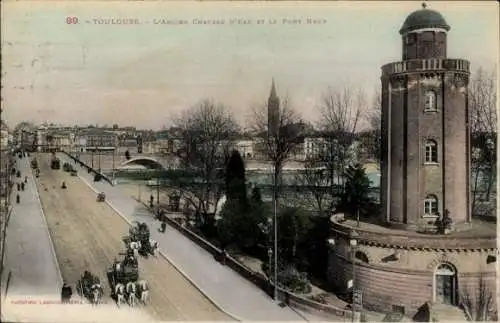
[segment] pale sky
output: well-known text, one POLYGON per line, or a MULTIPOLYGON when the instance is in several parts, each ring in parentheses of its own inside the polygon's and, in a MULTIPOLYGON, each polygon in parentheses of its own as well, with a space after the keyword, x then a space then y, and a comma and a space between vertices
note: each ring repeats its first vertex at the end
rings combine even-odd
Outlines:
MULTIPOLYGON (((398 32, 408 14, 421 8, 421 2, 400 1, 380 2, 232 2, 110 1, 106 2, 82 1, 2 1, 2 90, 4 117, 10 127, 23 120, 72 124, 118 124, 157 129, 171 124, 172 116, 205 98, 211 98, 230 107, 239 121, 245 121, 254 105, 267 100, 273 76, 279 96, 288 95, 294 106, 308 121, 319 119, 316 107, 327 88, 344 84, 364 88, 370 101, 374 89, 379 83, 381 65, 401 60, 401 37, 398 32), (126 18, 135 19, 141 24, 123 25, 95 24, 94 19, 126 18), (226 20, 224 25, 202 25, 193 23, 193 19, 226 20), (157 24, 162 20, 188 20, 188 25, 157 24), (250 24, 240 25, 229 23, 236 18, 251 20, 250 24), (284 24, 282 19, 302 19, 301 25, 284 24), (306 18, 324 20, 323 24, 307 25, 306 18), (66 24, 66 17, 78 17, 79 24, 66 24), (265 19, 265 24, 257 25, 257 19, 265 19), (269 23, 274 18, 277 24, 269 23)), ((492 68, 498 59, 499 40, 498 5, 496 1, 446 2, 430 1, 427 6, 442 13, 451 29, 448 35, 448 57, 469 59, 472 71, 479 67, 492 68)))

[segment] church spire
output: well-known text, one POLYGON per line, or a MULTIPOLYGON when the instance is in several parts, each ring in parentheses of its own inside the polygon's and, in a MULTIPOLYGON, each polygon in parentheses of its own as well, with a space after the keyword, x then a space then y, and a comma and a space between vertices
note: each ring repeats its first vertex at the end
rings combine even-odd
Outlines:
POLYGON ((277 96, 276 92, 275 83, 274 76, 272 79, 272 84, 271 89, 270 98, 276 98, 277 96))
POLYGON ((270 94, 268 101, 268 128, 271 134, 276 132, 279 126, 279 113, 280 101, 277 95, 276 90, 274 76, 272 79, 271 91, 270 94))

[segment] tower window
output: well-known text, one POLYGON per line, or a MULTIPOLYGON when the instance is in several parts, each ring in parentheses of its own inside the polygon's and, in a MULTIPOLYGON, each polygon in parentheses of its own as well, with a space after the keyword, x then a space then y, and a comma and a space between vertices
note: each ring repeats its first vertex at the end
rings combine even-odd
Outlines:
POLYGON ((432 140, 427 140, 425 144, 425 163, 438 163, 438 154, 437 145, 436 141, 432 140))
POLYGON ((424 201, 424 213, 427 215, 437 215, 438 213, 438 200, 436 196, 432 194, 428 195, 427 195, 424 201))
POLYGON ((435 111, 437 110, 436 103, 436 93, 433 91, 426 91, 425 94, 425 111, 435 111))

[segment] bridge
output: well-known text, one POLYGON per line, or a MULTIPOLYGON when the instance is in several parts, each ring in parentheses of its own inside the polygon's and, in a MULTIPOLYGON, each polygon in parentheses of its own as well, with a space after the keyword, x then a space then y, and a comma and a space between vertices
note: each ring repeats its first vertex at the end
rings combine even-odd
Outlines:
POLYGON ((166 169, 170 168, 174 166, 178 163, 176 159, 172 157, 159 157, 139 156, 135 156, 128 160, 126 160, 120 163, 118 168, 124 168, 128 166, 133 166, 137 165, 142 166, 149 169, 154 169, 159 170, 166 169))

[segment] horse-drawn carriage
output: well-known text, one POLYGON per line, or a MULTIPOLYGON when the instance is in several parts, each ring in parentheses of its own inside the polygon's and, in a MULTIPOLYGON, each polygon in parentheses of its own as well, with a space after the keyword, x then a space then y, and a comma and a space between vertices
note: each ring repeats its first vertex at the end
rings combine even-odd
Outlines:
POLYGON ((38 169, 38 163, 36 158, 33 158, 31 162, 31 168, 34 169, 38 169))
POLYGON ((146 257, 154 252, 150 243, 150 231, 146 223, 136 222, 136 226, 129 228, 129 236, 124 238, 123 240, 127 247, 130 247, 130 242, 134 242, 138 243, 138 253, 146 257))
POLYGON ((111 296, 117 302, 118 306, 125 302, 132 306, 136 304, 137 300, 140 300, 145 305, 147 301, 149 288, 147 282, 144 280, 139 281, 138 266, 137 260, 129 248, 124 260, 120 261, 115 260, 112 266, 108 269, 107 273, 108 279, 112 292, 111 296))
POLYGON ((97 198, 97 202, 104 202, 105 200, 105 193, 101 192, 99 194, 98 192, 97 198))
POLYGON ((112 265, 107 271, 107 275, 108 281, 112 291, 112 297, 116 299, 116 287, 119 283, 125 286, 130 282, 134 283, 139 279, 138 263, 136 258, 131 254, 127 254, 122 261, 115 261, 112 265))
POLYGON ((76 288, 78 295, 82 296, 88 299, 91 303, 95 305, 99 304, 101 299, 103 295, 103 289, 100 282, 100 279, 96 276, 92 274, 88 271, 85 271, 83 275, 81 276, 80 280, 78 280, 76 288))

